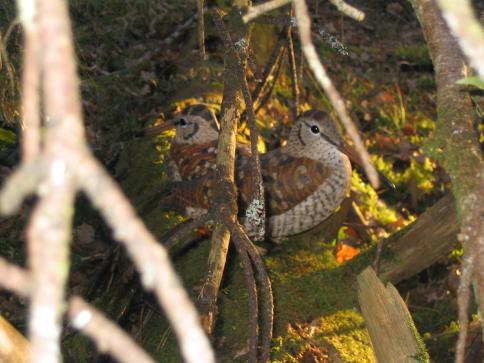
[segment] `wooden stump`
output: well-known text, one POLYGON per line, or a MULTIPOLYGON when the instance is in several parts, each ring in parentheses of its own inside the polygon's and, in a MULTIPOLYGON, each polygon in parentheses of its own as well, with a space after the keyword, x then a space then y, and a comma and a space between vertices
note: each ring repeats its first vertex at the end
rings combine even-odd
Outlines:
POLYGON ((386 288, 378 278, 372 268, 368 267, 361 273, 357 276, 358 288, 358 299, 370 336, 377 361, 381 363, 424 362, 429 362, 429 358, 424 345, 416 329, 411 316, 404 302, 396 289, 392 284, 388 283, 386 288))

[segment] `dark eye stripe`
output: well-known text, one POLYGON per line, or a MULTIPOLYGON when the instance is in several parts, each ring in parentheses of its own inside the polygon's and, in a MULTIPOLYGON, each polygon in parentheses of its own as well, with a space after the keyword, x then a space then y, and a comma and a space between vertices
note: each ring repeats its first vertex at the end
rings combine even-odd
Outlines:
POLYGON ((187 135, 185 135, 182 137, 186 140, 190 139, 192 137, 197 133, 199 129, 199 125, 195 123, 192 123, 193 127, 193 132, 187 135))

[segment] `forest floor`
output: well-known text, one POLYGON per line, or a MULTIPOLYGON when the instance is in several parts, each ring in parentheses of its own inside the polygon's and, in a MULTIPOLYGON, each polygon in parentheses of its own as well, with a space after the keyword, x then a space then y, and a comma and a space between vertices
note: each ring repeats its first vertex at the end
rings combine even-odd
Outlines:
MULTIPOLYGON (((352 117, 358 123, 375 164, 396 186, 395 190, 372 190, 360 169, 353 172, 352 188, 355 202, 369 226, 365 235, 347 221, 333 232, 334 238, 324 238, 326 226, 293 239, 280 246, 263 245, 269 250, 264 259, 274 286, 276 325, 272 356, 274 362, 373 362, 371 347, 356 298, 354 277, 358 270, 349 260, 413 221, 449 190, 449 177, 432 157, 432 131, 435 126, 435 87, 433 70, 419 24, 408 1, 373 1, 354 1, 368 16, 362 24, 347 18, 326 2, 310 1, 313 18, 313 38, 325 66, 346 101, 352 117)), ((223 45, 208 15, 206 33, 207 61, 201 61, 198 51, 196 5, 194 1, 114 1, 75 0, 70 3, 80 74, 87 134, 93 151, 118 181, 152 231, 159 237, 183 219, 179 215, 145 209, 151 192, 161 188, 167 176, 163 162, 173 134, 165 134, 151 139, 135 136, 144 128, 168 118, 188 103, 203 102, 219 112, 223 86, 223 45)), ((135 271, 94 209, 80 196, 76 206, 69 292, 81 294, 101 308, 135 337, 154 357, 170 362, 180 361, 174 339, 153 297, 142 292, 135 271)), ((456 297, 462 251, 457 245, 455 250, 432 267, 397 285, 434 362, 452 362, 458 329, 456 297)), ((220 362, 244 361, 247 351, 247 297, 236 255, 231 253, 228 270, 224 279, 214 343, 220 362)), ((18 158, 17 140, 19 63, 21 35, 18 26, 10 32, 0 64, 1 109, 0 158, 2 177, 8 175, 18 158)), ((262 151, 276 147, 284 142, 290 122, 291 86, 286 57, 270 98, 257 115, 262 137, 260 144, 262 151)), ((199 243, 173 252, 177 267, 188 290, 196 297, 203 277, 209 245, 206 239, 201 238, 199 243)), ((31 203, 26 203, 19 217, 0 220, 0 254, 16 263, 25 264, 24 231, 31 203)), ((255 74, 262 71, 275 43, 280 25, 256 24, 251 39, 253 53, 249 83, 254 86, 255 74)), ((63 337, 66 362, 106 362, 108 358, 94 352, 89 343, 68 327, 63 337)), ((312 108, 329 108, 329 102, 304 63, 301 82, 301 110, 312 108)), ((0 291, 0 313, 23 332, 26 326, 26 302, 0 291)), ((481 362, 484 351, 478 328, 471 324, 467 362, 481 362)), ((13 4, 0 4, 0 29, 3 40, 15 16, 13 4)), ((247 130, 242 127, 238 138, 247 140, 247 130)), ((298 65, 301 59, 296 41, 298 65)))

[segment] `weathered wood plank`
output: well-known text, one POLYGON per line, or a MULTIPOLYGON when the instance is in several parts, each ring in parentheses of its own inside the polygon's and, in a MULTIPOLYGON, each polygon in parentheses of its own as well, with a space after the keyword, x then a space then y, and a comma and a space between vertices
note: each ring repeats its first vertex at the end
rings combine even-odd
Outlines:
POLYGON ((361 273, 357 276, 358 286, 358 299, 370 336, 377 361, 383 363, 422 362, 428 362, 430 361, 424 345, 416 329, 411 316, 404 302, 396 289, 392 284, 388 283, 386 287, 378 278, 372 268, 368 267, 361 273))

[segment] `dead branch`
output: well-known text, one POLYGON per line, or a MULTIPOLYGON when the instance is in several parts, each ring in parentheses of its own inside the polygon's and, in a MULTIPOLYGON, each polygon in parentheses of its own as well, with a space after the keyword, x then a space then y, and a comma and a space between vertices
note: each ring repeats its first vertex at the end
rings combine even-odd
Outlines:
POLYGON ((264 320, 263 330, 261 334, 262 338, 260 359, 263 363, 269 360, 270 350, 270 346, 273 332, 274 316, 274 305, 271 282, 263 262, 256 247, 252 243, 239 223, 228 223, 229 229, 233 237, 235 243, 242 245, 244 249, 248 254, 255 267, 261 288, 263 312, 262 313, 264 320))
MULTIPOLYGON (((214 324, 214 318, 217 298, 225 267, 230 238, 230 234, 222 219, 236 220, 237 208, 234 180, 237 124, 237 113, 240 103, 239 91, 237 87, 238 81, 236 74, 236 62, 229 49, 226 45, 224 78, 224 90, 221 117, 221 127, 218 144, 217 163, 217 178, 219 182, 215 190, 213 208, 214 216, 218 217, 221 210, 224 210, 224 218, 215 218, 215 225, 212 238, 206 278, 199 299, 203 303, 201 307, 202 323, 208 333, 212 332, 214 324)), ((238 38, 245 40, 245 29, 238 29, 238 38)), ((236 16, 233 12, 230 16, 236 16)))
POLYGON ((420 215, 418 219, 394 236, 382 241, 390 257, 386 258, 383 256, 380 268, 380 278, 385 282, 390 282, 394 284, 411 277, 428 267, 434 263, 443 256, 447 255, 457 244, 457 236, 459 229, 455 200, 450 193, 442 198, 420 215))
POLYGON ((25 298, 30 296, 31 290, 31 282, 30 278, 28 274, 25 270, 21 268, 11 264, 4 259, 0 257, 0 276, 2 277, 0 280, 0 286, 8 290, 13 292, 21 297, 25 298))
POLYGON ((250 7, 247 12, 242 18, 245 23, 246 23, 252 20, 265 13, 276 9, 289 3, 290 3, 291 0, 273 0, 254 6, 250 7))
MULTIPOLYGON (((461 226, 460 239, 464 246, 464 261, 463 268, 470 270, 461 272, 467 279, 461 279, 460 295, 459 300, 463 302, 459 307, 460 327, 467 327, 467 320, 466 301, 469 295, 467 291, 470 285, 470 281, 474 280, 473 285, 480 313, 484 314, 484 266, 482 218, 484 205, 483 180, 482 176, 484 164, 473 119, 471 99, 460 90, 456 83, 465 73, 465 60, 460 51, 456 39, 451 35, 439 10, 436 0, 427 1, 417 0, 412 0, 412 4, 422 27, 433 62, 436 74, 437 92, 437 111, 438 117, 435 134, 435 138, 443 152, 441 156, 445 168, 452 180, 452 190, 456 200, 458 215, 461 226)), ((461 328, 457 346, 456 359, 458 363, 464 361, 465 330, 461 328)))
POLYGON ((199 48, 200 55, 202 60, 206 60, 207 56, 206 57, 205 44, 205 28, 204 15, 205 11, 204 7, 205 5, 205 1, 203 0, 197 0, 198 18, 198 26, 199 46, 200 50, 199 48))
MULTIPOLYGON (((261 99, 265 93, 263 92, 267 85, 270 78, 275 72, 275 70, 281 59, 283 51, 283 38, 281 35, 278 40, 265 67, 264 71, 261 78, 262 78, 260 82, 258 82, 252 94, 253 104, 257 105, 261 104, 261 99)), ((242 121, 246 118, 247 114, 245 110, 241 117, 242 121)))
POLYGON ((181 350, 186 360, 192 362, 214 362, 214 357, 207 338, 201 329, 196 311, 172 268, 165 249, 159 245, 135 214, 133 209, 118 187, 90 153, 86 144, 82 121, 78 83, 67 5, 61 1, 37 0, 40 62, 46 116, 45 131, 45 144, 37 160, 22 165, 12 178, 8 180, 0 199, 2 210, 12 212, 27 194, 34 191, 40 196, 28 228, 29 254, 28 261, 32 274, 29 332, 32 344, 32 361, 47 361, 56 362, 60 360, 59 338, 61 330, 61 318, 65 297, 64 287, 68 269, 68 245, 71 233, 72 206, 77 189, 83 189, 114 229, 116 237, 123 241, 141 273, 143 284, 154 291, 165 310, 181 342, 181 350), (15 184, 21 175, 27 178, 19 192, 15 184), (11 200, 16 202, 9 206, 11 200))
POLYGON ((299 83, 297 76, 297 67, 294 46, 292 31, 292 27, 290 26, 287 31, 287 46, 288 52, 289 68, 291 80, 292 98, 292 103, 291 107, 292 111, 292 121, 295 122, 299 112, 299 87, 298 83, 299 83))
POLYGON ((482 80, 484 80, 484 30, 474 14, 472 7, 471 2, 467 0, 458 2, 450 0, 436 0, 442 12, 442 14, 453 34, 457 35, 457 40, 462 50, 469 60, 471 65, 476 69, 482 80))
MULTIPOLYGON (((243 20, 246 23, 268 12, 288 4, 292 0, 272 0, 249 8, 248 12, 244 15, 243 20)), ((342 0, 329 0, 339 11, 351 18, 358 21, 363 21, 365 17, 365 13, 342 0)))
POLYGON ((220 12, 214 11, 214 20, 221 36, 224 40, 225 45, 231 50, 232 56, 235 60, 236 69, 246 106, 246 110, 248 117, 250 132, 251 158, 253 182, 252 191, 252 198, 247 210, 246 214, 248 221, 254 225, 256 233, 255 240, 264 240, 265 232, 265 199, 261 171, 258 149, 258 133, 252 99, 247 82, 245 74, 245 68, 241 60, 233 42, 224 24, 220 12))
POLYGON ((145 288, 154 292, 159 302, 163 306, 179 340, 185 357, 192 360, 209 359, 205 350, 209 347, 206 337, 199 325, 198 315, 174 271, 165 248, 155 239, 135 213, 134 209, 122 193, 119 187, 102 168, 97 161, 87 159, 78 164, 78 172, 83 189, 114 231, 115 238, 123 242, 131 258, 140 272, 142 282, 145 288), (168 294, 166 290, 169 285, 173 290, 168 294), (196 328, 186 328, 194 324, 196 328), (201 345, 194 345, 194 341, 201 345), (112 208, 113 204, 117 208, 112 208))
POLYGON ((168 232, 160 238, 163 243, 168 250, 171 250, 177 243, 194 229, 199 227, 205 224, 212 219, 211 213, 208 213, 194 220, 189 219, 181 223, 168 232))
POLYGON ((316 78, 325 91, 338 116, 342 122, 354 144, 356 150, 361 158, 364 169, 370 181, 374 188, 379 187, 379 178, 375 168, 372 164, 368 153, 355 126, 347 113, 344 102, 339 93, 328 76, 326 71, 320 61, 311 39, 311 25, 306 2, 303 0, 294 0, 293 2, 302 48, 308 63, 316 78))
POLYGON ((39 154, 41 140, 40 135, 40 102, 39 91, 40 77, 39 64, 38 32, 36 18, 36 10, 30 1, 22 0, 17 0, 20 21, 21 21, 24 33, 24 53, 29 55, 28 57, 24 56, 23 60, 22 85, 23 94, 22 101, 22 137, 22 158, 24 162, 30 161, 39 154))
POLYGON ((351 18, 358 21, 363 21, 365 18, 365 13, 351 5, 350 5, 342 0, 329 0, 339 11, 351 18))
POLYGON ((130 336, 116 325, 103 316, 98 310, 88 304, 81 297, 72 297, 69 302, 68 314, 73 326, 91 338, 96 344, 100 351, 109 353, 120 362, 127 363, 137 362, 142 363, 154 363, 154 360, 135 343, 130 336))

